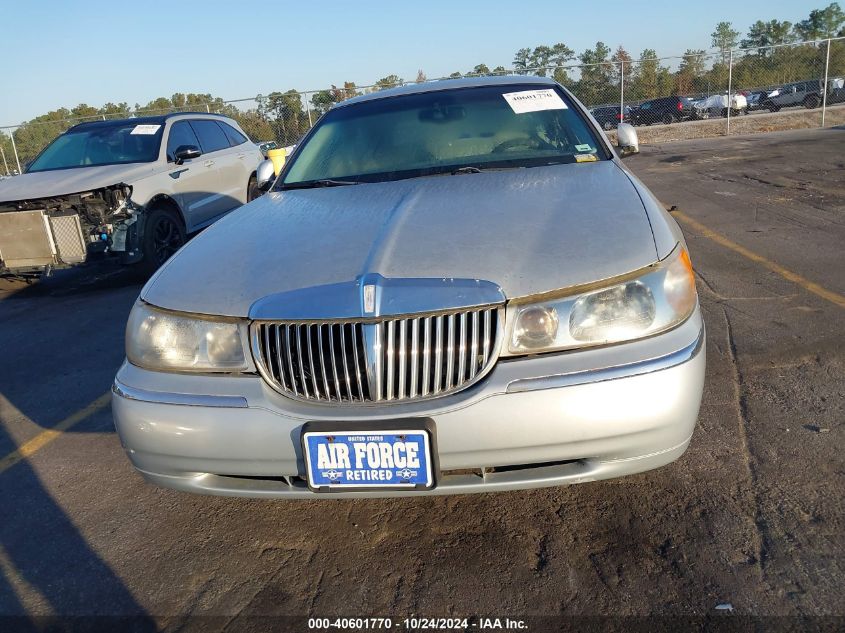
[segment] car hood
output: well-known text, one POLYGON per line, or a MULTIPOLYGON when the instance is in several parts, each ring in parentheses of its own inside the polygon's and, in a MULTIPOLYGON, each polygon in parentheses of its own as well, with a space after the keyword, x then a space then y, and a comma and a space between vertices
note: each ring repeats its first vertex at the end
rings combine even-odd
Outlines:
POLYGON ((169 309, 216 315, 247 316, 252 304, 265 296, 332 284, 347 284, 369 274, 392 278, 433 278, 480 279, 498 284, 509 299, 614 277, 656 262, 657 254, 647 214, 634 186, 622 169, 611 160, 496 172, 420 178, 381 183, 271 193, 228 215, 184 247, 146 286, 141 297, 152 304, 169 309))
POLYGON ((87 191, 122 183, 131 184, 132 181, 151 174, 153 170, 153 163, 134 163, 130 164, 96 166, 27 173, 0 182, 0 202, 5 202, 57 196, 87 191))

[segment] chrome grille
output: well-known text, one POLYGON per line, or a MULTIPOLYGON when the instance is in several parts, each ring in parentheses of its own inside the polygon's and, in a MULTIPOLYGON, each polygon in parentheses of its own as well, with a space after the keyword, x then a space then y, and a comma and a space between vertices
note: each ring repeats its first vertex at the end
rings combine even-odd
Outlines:
POLYGON ((254 354, 263 376, 275 389, 291 397, 317 402, 346 404, 412 400, 442 395, 462 389, 479 379, 489 370, 495 360, 499 329, 499 307, 487 307, 471 310, 415 316, 405 316, 353 322, 255 322, 252 332, 254 354))

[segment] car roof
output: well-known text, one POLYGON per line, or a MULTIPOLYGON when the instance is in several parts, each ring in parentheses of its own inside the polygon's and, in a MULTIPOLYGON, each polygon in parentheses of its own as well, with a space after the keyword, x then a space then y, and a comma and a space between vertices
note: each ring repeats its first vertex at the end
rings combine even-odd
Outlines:
POLYGON ((138 125, 153 124, 163 124, 168 120, 176 117, 187 116, 195 117, 197 116, 227 120, 231 120, 230 117, 219 114, 203 112, 183 112, 185 111, 152 116, 138 117, 128 117, 117 119, 111 119, 85 122, 79 123, 71 127, 68 131, 74 130, 103 128, 126 123, 130 123, 138 125))
POLYGON ((510 75, 502 76, 486 76, 436 80, 410 84, 360 95, 336 104, 334 108, 346 107, 363 102, 400 96, 483 86, 533 85, 549 87, 557 85, 554 80, 546 77, 510 75))

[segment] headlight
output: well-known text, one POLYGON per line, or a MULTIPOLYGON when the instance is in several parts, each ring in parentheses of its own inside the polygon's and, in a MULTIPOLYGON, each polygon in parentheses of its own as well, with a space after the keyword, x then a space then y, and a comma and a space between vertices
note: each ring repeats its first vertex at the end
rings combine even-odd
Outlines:
POLYGON ((159 310, 138 301, 133 308, 128 321, 126 333, 126 356, 132 364, 155 370, 197 371, 202 372, 231 372, 247 369, 243 340, 244 322, 231 319, 213 320, 159 310))
POLYGON ((622 342, 648 336, 671 328, 686 320, 695 308, 697 297, 692 266, 686 250, 679 244, 670 256, 640 276, 602 289, 566 296, 537 303, 508 306, 508 347, 504 355, 518 355, 578 348, 622 342))

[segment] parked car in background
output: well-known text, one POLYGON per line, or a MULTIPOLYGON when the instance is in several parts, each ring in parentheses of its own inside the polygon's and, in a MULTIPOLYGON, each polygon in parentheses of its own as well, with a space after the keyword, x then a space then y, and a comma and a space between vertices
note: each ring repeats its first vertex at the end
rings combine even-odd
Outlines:
POLYGON ((635 129, 624 123, 618 127, 618 154, 580 102, 550 78, 501 76, 418 83, 359 96, 334 105, 304 138, 276 180, 269 160, 258 167, 261 184, 275 182, 272 192, 217 223, 179 251, 141 291, 126 328, 126 358, 113 383, 112 413, 127 457, 148 481, 197 493, 273 498, 366 497, 494 492, 600 480, 653 469, 674 461, 686 450, 696 425, 705 374, 705 335, 692 266, 679 225, 619 158, 639 151, 635 129))
POLYGON ((262 142, 258 142, 257 144, 260 151, 261 151, 265 158, 267 157, 267 152, 273 149, 279 148, 279 144, 275 141, 266 141, 262 142))
POLYGON ((733 94, 729 100, 727 93, 723 95, 712 95, 706 98, 692 102, 696 113, 696 118, 703 119, 715 117, 727 117, 729 109, 732 116, 736 116, 747 112, 748 106, 747 98, 741 94, 733 94))
POLYGON ((590 110, 591 113, 601 127, 605 130, 615 129, 624 119, 619 106, 600 106, 590 110))
POLYGON ((775 96, 779 93, 778 89, 766 89, 764 90, 757 90, 750 92, 746 95, 747 105, 747 111, 750 112, 768 109, 765 105, 767 99, 775 96))
POLYGON ((256 168, 264 157, 234 120, 218 115, 202 113, 180 113, 161 116, 80 123, 59 136, 31 162, 24 174, 0 182, 0 275, 37 276, 57 268, 80 264, 97 254, 116 255, 123 263, 139 265, 145 272, 152 272, 185 243, 187 234, 195 233, 261 193, 256 184, 256 168))
POLYGON ((808 109, 817 107, 822 103, 821 88, 821 82, 818 80, 810 80, 791 83, 783 86, 776 90, 777 94, 774 94, 763 99, 762 108, 770 110, 772 112, 776 112, 785 107, 803 106, 808 109))
POLYGON ((657 123, 670 124, 674 122, 689 120, 696 117, 696 112, 691 98, 680 96, 669 96, 646 101, 639 105, 632 107, 628 115, 630 122, 634 125, 648 125, 657 123))

